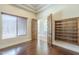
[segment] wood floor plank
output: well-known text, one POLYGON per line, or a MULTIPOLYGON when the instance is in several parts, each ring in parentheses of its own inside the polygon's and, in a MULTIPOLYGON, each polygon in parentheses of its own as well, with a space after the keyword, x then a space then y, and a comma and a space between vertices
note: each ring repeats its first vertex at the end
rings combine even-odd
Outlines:
POLYGON ((69 52, 67 51, 69 50, 63 49, 60 47, 48 45, 47 43, 41 40, 36 41, 38 40, 33 40, 35 41, 31 41, 24 43, 14 46, 10 47, 0 50, 0 55, 72 55, 73 53, 69 52))

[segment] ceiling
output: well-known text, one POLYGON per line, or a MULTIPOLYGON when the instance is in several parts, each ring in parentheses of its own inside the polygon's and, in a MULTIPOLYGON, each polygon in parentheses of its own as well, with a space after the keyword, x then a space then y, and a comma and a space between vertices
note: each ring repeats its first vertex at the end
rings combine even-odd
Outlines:
POLYGON ((51 5, 52 4, 14 4, 13 6, 19 7, 19 8, 30 11, 36 13, 43 11, 45 9, 51 5))
POLYGON ((29 6, 29 8, 31 8, 35 10, 36 11, 37 11, 42 8, 46 6, 46 4, 30 4, 26 5, 23 6, 29 6))

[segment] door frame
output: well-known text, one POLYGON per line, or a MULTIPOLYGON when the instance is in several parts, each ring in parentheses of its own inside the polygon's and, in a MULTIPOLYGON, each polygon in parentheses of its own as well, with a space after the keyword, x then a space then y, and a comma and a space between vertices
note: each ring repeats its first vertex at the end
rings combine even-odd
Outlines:
MULTIPOLYGON (((50 44, 52 45, 53 37, 52 39, 53 34, 52 30, 53 31, 52 27, 53 29, 52 24, 53 26, 52 22, 53 24, 52 19, 52 14, 50 14, 47 18, 47 24, 49 19, 51 20, 51 38, 50 42, 51 40, 50 44)), ((49 32, 48 34, 48 24, 47 26, 47 35, 48 37, 49 32)), ((47 37, 47 40, 47 41, 49 45, 48 39, 47 37)))

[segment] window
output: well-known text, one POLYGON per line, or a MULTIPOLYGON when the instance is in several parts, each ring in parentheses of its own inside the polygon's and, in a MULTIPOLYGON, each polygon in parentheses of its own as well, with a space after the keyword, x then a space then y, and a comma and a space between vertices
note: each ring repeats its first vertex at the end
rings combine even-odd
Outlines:
POLYGON ((18 20, 18 35, 25 35, 26 33, 26 19, 19 17, 18 20))
POLYGON ((11 38, 16 37, 16 17, 10 15, 2 14, 2 26, 3 24, 2 28, 3 26, 2 30, 3 28, 2 33, 2 39, 11 38))
POLYGON ((18 36, 19 35, 25 35, 26 33, 26 19, 21 17, 14 16, 6 14, 2 14, 2 39, 14 38, 18 36))

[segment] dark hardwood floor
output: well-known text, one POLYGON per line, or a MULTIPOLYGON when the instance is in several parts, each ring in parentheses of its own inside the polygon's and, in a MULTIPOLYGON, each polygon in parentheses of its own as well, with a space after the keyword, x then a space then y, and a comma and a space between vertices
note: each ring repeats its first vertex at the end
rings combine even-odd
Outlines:
POLYGON ((30 41, 25 43, 19 44, 15 46, 10 47, 3 49, 0 50, 0 55, 72 55, 72 53, 66 51, 66 50, 56 46, 53 46, 49 45, 45 42, 41 40, 36 41, 38 40, 33 40, 35 41, 30 41))

